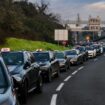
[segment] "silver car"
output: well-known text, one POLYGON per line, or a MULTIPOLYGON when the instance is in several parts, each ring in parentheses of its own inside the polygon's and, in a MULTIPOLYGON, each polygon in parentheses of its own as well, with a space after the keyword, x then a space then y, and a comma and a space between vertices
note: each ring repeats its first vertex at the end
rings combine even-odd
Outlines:
POLYGON ((19 105, 18 101, 17 103, 16 93, 13 88, 13 86, 12 82, 11 77, 10 77, 6 67, 1 57, 0 58, 0 105, 19 105))

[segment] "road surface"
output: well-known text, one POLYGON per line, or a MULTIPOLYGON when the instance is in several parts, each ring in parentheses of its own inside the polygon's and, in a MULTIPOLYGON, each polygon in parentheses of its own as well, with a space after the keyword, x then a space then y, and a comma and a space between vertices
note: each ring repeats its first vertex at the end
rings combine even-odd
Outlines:
POLYGON ((43 92, 42 94, 38 94, 34 93, 29 94, 28 102, 27 105, 105 105, 105 55, 101 55, 103 56, 98 56, 97 58, 91 59, 83 64, 84 65, 76 66, 72 67, 68 72, 61 73, 61 74, 60 78, 56 78, 51 82, 53 83, 45 83, 43 87, 43 92))

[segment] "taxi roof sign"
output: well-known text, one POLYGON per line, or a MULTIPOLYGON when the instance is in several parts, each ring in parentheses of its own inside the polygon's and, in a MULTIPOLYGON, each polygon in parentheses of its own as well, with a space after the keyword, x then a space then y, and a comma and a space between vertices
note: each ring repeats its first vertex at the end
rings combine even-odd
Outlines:
POLYGON ((2 47, 1 52, 9 52, 10 50, 10 48, 3 48, 2 47))

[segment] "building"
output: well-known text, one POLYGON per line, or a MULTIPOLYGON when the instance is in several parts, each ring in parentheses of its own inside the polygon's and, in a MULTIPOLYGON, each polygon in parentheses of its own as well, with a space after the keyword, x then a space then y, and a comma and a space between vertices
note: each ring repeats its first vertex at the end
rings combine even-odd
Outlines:
POLYGON ((99 16, 98 16, 95 18, 94 18, 90 16, 89 15, 88 26, 90 31, 94 31, 97 32, 95 31, 99 32, 101 28, 101 20, 99 16))

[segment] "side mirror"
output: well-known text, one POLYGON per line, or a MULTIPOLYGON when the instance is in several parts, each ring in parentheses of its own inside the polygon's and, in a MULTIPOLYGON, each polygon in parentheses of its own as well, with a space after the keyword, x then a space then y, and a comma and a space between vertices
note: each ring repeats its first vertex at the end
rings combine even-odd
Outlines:
POLYGON ((52 57, 50 61, 53 61, 55 59, 53 58, 52 57))
POLYGON ((31 65, 31 64, 28 60, 24 65, 24 67, 22 68, 26 69, 30 67, 31 65))
POLYGON ((65 56, 65 59, 67 59, 67 56, 65 56))

